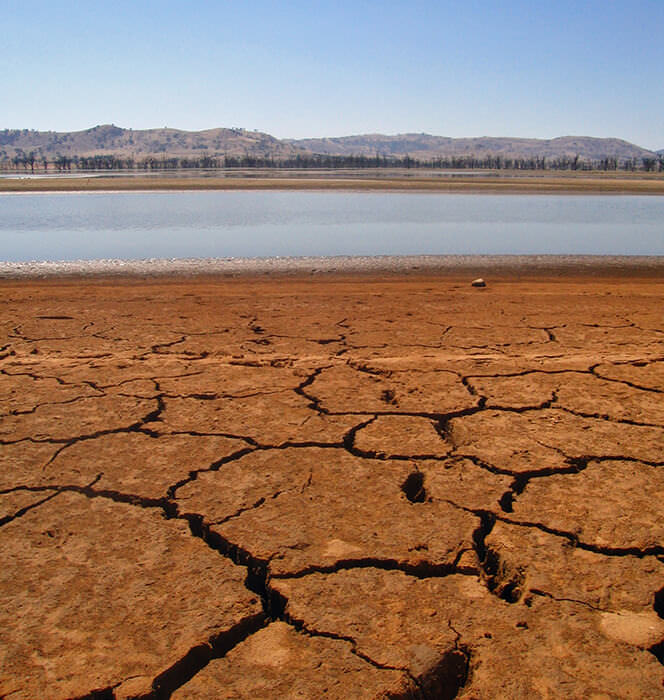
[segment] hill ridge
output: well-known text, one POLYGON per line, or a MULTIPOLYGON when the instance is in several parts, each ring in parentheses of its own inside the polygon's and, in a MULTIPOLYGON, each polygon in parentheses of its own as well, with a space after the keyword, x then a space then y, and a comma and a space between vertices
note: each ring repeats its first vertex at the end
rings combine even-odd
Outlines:
POLYGON ((58 157, 116 156, 127 159, 176 157, 182 159, 237 157, 280 160, 314 155, 379 157, 399 160, 408 157, 423 161, 454 157, 535 158, 597 160, 611 158, 621 161, 659 158, 664 152, 651 151, 623 139, 570 135, 544 139, 505 136, 455 137, 438 136, 424 132, 409 132, 390 135, 378 133, 345 136, 297 139, 279 139, 267 133, 239 128, 220 127, 194 131, 171 128, 139 129, 124 128, 111 124, 102 124, 83 130, 66 132, 13 129, 0 130, 0 165, 31 154, 38 161, 42 159, 53 160, 58 157))

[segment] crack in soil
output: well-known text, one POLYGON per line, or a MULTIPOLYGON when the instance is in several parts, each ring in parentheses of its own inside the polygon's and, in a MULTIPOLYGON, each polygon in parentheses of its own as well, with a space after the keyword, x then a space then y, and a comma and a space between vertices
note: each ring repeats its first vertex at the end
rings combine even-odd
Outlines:
POLYGON ((210 638, 205 642, 195 646, 183 657, 153 680, 151 692, 140 696, 141 700, 168 700, 174 691, 183 686, 213 660, 224 657, 227 653, 264 627, 266 623, 266 616, 262 613, 257 613, 242 620, 229 629, 210 638))
MULTIPOLYGON (((61 492, 55 491, 44 498, 36 502, 23 507, 11 514, 0 518, 0 527, 1 527, 21 517, 31 510, 38 507, 56 497, 61 492)), ((12 493, 23 489, 11 489, 0 492, 2 494, 12 493)))
POLYGON ((271 575, 274 580, 287 579, 300 579, 315 574, 333 574, 342 571, 368 568, 389 571, 399 571, 409 576, 419 579, 442 578, 456 574, 467 575, 477 575, 475 570, 458 566, 458 562, 463 552, 456 556, 456 563, 449 564, 445 563, 437 564, 426 561, 421 561, 415 564, 388 558, 368 557, 340 559, 327 566, 317 565, 309 566, 297 571, 287 572, 271 575))
MULTIPOLYGON (((417 579, 442 578, 457 574, 479 578, 492 595, 509 604, 532 605, 532 595, 558 603, 572 603, 599 612, 608 612, 592 604, 527 586, 525 570, 506 566, 487 541, 497 522, 557 536, 572 547, 608 557, 653 557, 664 563, 664 545, 646 547, 601 545, 582 541, 577 533, 551 527, 544 522, 516 520, 513 514, 519 497, 533 480, 582 472, 590 462, 627 460, 656 468, 664 466, 664 459, 646 460, 605 454, 570 456, 563 447, 549 443, 546 433, 538 434, 533 442, 560 455, 563 466, 514 470, 465 453, 455 442, 450 420, 488 412, 525 413, 550 409, 573 416, 624 425, 663 428, 661 424, 612 416, 609 411, 586 412, 561 405, 555 389, 541 402, 526 406, 494 404, 473 381, 520 377, 571 376, 588 377, 656 395, 664 391, 629 379, 602 376, 602 367, 626 365, 641 367, 664 361, 664 357, 647 358, 653 339, 641 344, 621 342, 619 352, 607 357, 593 351, 593 360, 601 358, 587 369, 531 367, 544 358, 562 359, 574 347, 570 362, 585 367, 589 356, 581 356, 579 341, 566 342, 566 334, 557 331, 571 326, 549 322, 559 319, 533 314, 541 324, 524 326, 526 314, 515 324, 501 325, 498 336, 490 336, 498 326, 482 325, 488 317, 469 317, 466 324, 417 320, 432 327, 410 337, 408 343, 352 343, 364 329, 363 312, 371 321, 371 309, 333 321, 354 307, 345 302, 323 324, 290 327, 291 319, 261 314, 269 322, 267 331, 253 312, 253 292, 239 303, 244 312, 224 321, 225 329, 205 332, 186 331, 188 323, 175 330, 163 326, 135 348, 132 358, 124 347, 122 362, 144 363, 152 377, 138 376, 108 384, 99 379, 105 370, 90 360, 119 356, 109 343, 125 342, 123 321, 92 333, 94 322, 85 323, 82 335, 33 338, 23 331, 27 323, 15 325, 9 337, 31 345, 52 340, 72 343, 92 337, 105 342, 114 351, 66 356, 67 371, 82 369, 86 379, 78 382, 51 374, 44 348, 34 355, 20 347, 21 358, 4 363, 0 376, 55 380, 60 386, 89 388, 106 397, 112 388, 121 396, 153 401, 155 408, 132 424, 65 438, 39 437, 0 440, 0 445, 51 444, 58 447, 45 466, 76 443, 108 435, 138 432, 157 438, 161 435, 216 436, 243 441, 245 445, 172 483, 160 499, 99 487, 103 472, 86 485, 17 486, 0 491, 0 495, 34 493, 35 500, 0 519, 0 528, 67 492, 156 510, 164 518, 186 521, 191 535, 246 572, 245 587, 260 598, 263 610, 191 648, 183 657, 152 680, 152 690, 142 697, 157 700, 168 698, 214 659, 222 657, 276 619, 308 637, 325 637, 348 643, 353 654, 375 668, 402 672, 412 682, 406 698, 455 698, 471 681, 472 652, 450 620, 446 621, 456 640, 436 665, 419 678, 406 668, 382 665, 359 649, 356 636, 319 631, 312 622, 292 616, 287 599, 272 585, 278 581, 364 569, 399 572, 417 579), (471 549, 460 549, 453 563, 437 564, 425 559, 414 564, 391 557, 342 557, 328 565, 312 565, 273 576, 270 558, 257 557, 251 550, 212 529, 242 516, 291 491, 276 489, 212 523, 204 513, 185 513, 176 501, 178 491, 204 473, 216 471, 255 452, 313 447, 344 450, 358 459, 414 461, 413 471, 401 473, 394 495, 409 502, 416 514, 431 500, 426 474, 417 467, 417 459, 458 464, 465 459, 490 474, 512 477, 509 486, 501 495, 495 510, 471 508, 451 500, 439 500, 477 518, 471 549), (358 417, 356 422, 336 441, 288 440, 276 445, 262 442, 260 437, 170 429, 162 420, 168 399, 243 400, 289 392, 302 397, 313 417, 358 417), (345 366, 365 376, 386 379, 414 376, 422 372, 443 372, 453 375, 477 405, 445 411, 400 410, 400 389, 383 388, 381 411, 332 411, 325 407, 325 392, 316 392, 315 380, 325 381, 325 370, 345 366), (394 455, 356 447, 357 434, 383 416, 425 418, 432 422, 438 435, 454 448, 449 455, 394 455), (299 384, 281 389, 254 387, 234 393, 207 389, 190 393, 161 390, 165 379, 196 376, 211 371, 232 371, 234 367, 273 368, 297 373, 299 384), (411 365, 415 359, 450 357, 450 365, 465 370, 374 367, 390 350, 389 361, 406 354, 411 365), (198 353, 183 347, 192 337, 224 336, 221 350, 213 344, 198 353), (146 397, 123 387, 135 381, 153 382, 155 396, 146 397), (463 343, 449 344, 450 333, 455 327, 482 334, 463 343), (477 367, 500 368, 520 357, 529 369, 482 373, 477 367), (152 361, 179 363, 180 372, 159 374, 151 368, 152 361), (560 355, 537 355, 537 346, 555 343, 560 355), (512 342, 491 342, 504 339, 507 328, 517 333, 512 342), (308 343, 304 358, 290 347, 308 343), (274 351, 284 339, 291 354, 274 351), (479 564, 464 564, 464 555, 471 553, 479 564), (174 337, 172 341, 149 344, 157 337, 174 337), (542 337, 520 342, 519 337, 542 337), (23 371, 13 371, 22 363, 23 371)), ((617 324, 577 323, 585 328, 618 329, 662 333, 662 329, 644 329, 620 315, 617 324)), ((42 406, 68 406, 90 397, 80 396, 61 401, 45 401, 6 414, 29 416, 42 406)), ((405 321, 394 318, 379 318, 364 337, 377 338, 405 321)), ((56 309, 42 308, 36 318, 43 321, 75 320, 56 309)), ((117 686, 93 690, 82 698, 105 700, 115 698, 117 686)), ((653 609, 664 620, 664 587, 654 594, 653 609)), ((648 648, 660 663, 664 663, 664 640, 648 648)), ((15 352, 11 343, 0 344, 0 360, 15 352)), ((312 471, 305 483, 294 486, 303 492, 311 485, 312 471)))
MULTIPOLYGON (((316 631, 308 626, 304 621, 295 619, 286 612, 288 601, 270 586, 269 562, 256 557, 247 550, 213 531, 200 514, 179 514, 176 504, 167 499, 152 499, 105 489, 97 490, 92 487, 100 479, 101 474, 87 486, 68 485, 41 487, 19 487, 7 491, 52 492, 50 496, 31 507, 35 507, 66 491, 78 493, 90 498, 104 498, 142 508, 160 508, 166 517, 182 519, 188 522, 192 535, 204 541, 206 545, 237 565, 247 569, 245 587, 260 597, 263 605, 263 612, 244 619, 232 628, 195 646, 183 657, 153 680, 151 692, 140 697, 149 700, 160 700, 169 698, 173 692, 191 679, 213 659, 222 657, 230 650, 261 629, 271 620, 280 620, 308 635, 342 640, 350 643, 352 653, 376 668, 404 671, 404 669, 381 664, 357 649, 357 643, 352 637, 316 631)), ((365 558, 354 560, 342 560, 330 567, 314 567, 273 577, 275 579, 301 578, 313 573, 335 573, 346 569, 373 568, 390 571, 397 570, 417 578, 436 578, 457 574, 475 575, 476 571, 469 571, 454 564, 436 565, 424 562, 414 565, 394 560, 365 558)), ((449 661, 446 654, 435 670, 424 678, 412 679, 421 690, 444 679, 449 688, 449 673, 440 674, 439 669, 448 669, 449 661)), ((97 698, 114 698, 113 687, 94 691, 83 697, 97 698)), ((464 675, 456 670, 453 676, 466 679, 464 675)), ((439 695, 429 695, 425 697, 439 697, 439 695)), ((459 664, 451 664, 456 669, 459 664)))

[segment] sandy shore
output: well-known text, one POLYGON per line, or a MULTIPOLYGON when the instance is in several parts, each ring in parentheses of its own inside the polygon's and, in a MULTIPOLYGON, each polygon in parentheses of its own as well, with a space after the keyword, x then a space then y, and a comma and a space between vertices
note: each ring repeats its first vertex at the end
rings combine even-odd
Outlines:
POLYGON ((664 256, 550 255, 438 255, 386 256, 275 257, 259 258, 212 258, 123 260, 119 259, 91 260, 0 262, 0 279, 89 279, 112 278, 131 281, 140 278, 167 279, 208 277, 212 278, 269 277, 276 278, 306 276, 326 277, 355 276, 420 277, 424 275, 447 276, 464 279, 489 275, 493 278, 514 280, 528 277, 602 276, 626 278, 653 277, 664 275, 664 256))
POLYGON ((618 270, 614 266, 489 269, 486 288, 472 288, 473 268, 311 275, 311 270, 284 275, 20 279, 0 280, 0 512, 2 657, 0 695, 15 698, 243 697, 417 698, 662 697, 664 673, 664 282, 659 265, 618 270))
POLYGON ((352 191, 396 191, 540 194, 567 193, 594 194, 664 194, 664 174, 622 173, 566 173, 562 174, 516 173, 486 174, 476 172, 472 174, 453 176, 412 174, 380 177, 368 175, 348 176, 341 175, 277 176, 200 177, 183 175, 125 176, 58 177, 0 178, 0 193, 107 191, 195 190, 329 190, 352 191))

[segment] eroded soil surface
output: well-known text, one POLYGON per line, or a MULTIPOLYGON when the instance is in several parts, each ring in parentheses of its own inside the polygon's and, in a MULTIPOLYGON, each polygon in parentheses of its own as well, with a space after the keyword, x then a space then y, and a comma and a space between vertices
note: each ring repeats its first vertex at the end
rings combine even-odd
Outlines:
POLYGON ((3 282, 0 304, 0 697, 13 700, 107 698, 664 698, 664 283, 656 279, 589 277, 491 279, 484 290, 449 275, 437 277, 124 281, 3 282))

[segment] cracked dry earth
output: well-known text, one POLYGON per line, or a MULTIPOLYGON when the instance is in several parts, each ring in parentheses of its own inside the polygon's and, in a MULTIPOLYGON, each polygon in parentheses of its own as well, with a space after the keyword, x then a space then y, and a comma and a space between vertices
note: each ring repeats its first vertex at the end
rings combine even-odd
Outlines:
POLYGON ((0 326, 0 698, 123 698, 664 698, 664 284, 655 278, 498 278, 483 290, 450 277, 122 281, 3 282, 0 326))

